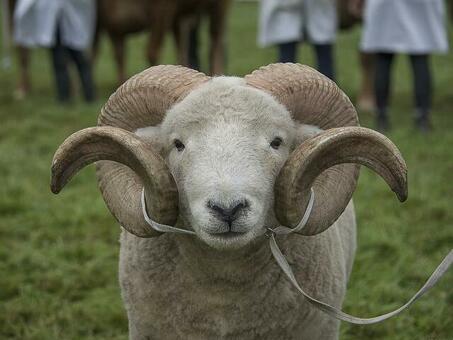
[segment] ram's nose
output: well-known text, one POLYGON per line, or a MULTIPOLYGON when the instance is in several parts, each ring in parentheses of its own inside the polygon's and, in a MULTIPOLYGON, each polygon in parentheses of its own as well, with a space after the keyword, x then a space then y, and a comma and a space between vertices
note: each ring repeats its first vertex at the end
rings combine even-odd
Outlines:
POLYGON ((208 200, 207 207, 210 209, 211 213, 221 220, 227 223, 231 227, 232 222, 237 219, 246 208, 248 208, 249 204, 247 200, 239 201, 234 202, 228 206, 217 202, 209 201, 208 200))

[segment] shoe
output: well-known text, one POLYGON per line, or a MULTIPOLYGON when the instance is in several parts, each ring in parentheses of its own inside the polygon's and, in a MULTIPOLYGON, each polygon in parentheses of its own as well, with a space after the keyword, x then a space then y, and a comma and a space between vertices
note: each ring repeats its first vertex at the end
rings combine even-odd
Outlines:
POLYGON ((432 129, 432 125, 429 119, 430 118, 424 117, 420 118, 416 118, 415 123, 416 128, 421 132, 424 133, 429 133, 432 129))
POLYGON ((415 122, 415 126, 420 132, 425 133, 429 133, 432 129, 432 125, 430 119, 429 111, 425 110, 417 109, 416 111, 415 122))

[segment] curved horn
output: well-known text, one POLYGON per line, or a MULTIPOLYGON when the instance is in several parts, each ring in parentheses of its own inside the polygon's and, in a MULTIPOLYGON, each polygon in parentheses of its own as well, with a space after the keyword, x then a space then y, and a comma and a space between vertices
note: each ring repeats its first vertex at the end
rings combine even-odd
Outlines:
MULTIPOLYGON (((295 120, 301 123, 315 125, 325 130, 346 126, 358 126, 358 118, 354 107, 348 98, 335 83, 315 70, 307 66, 287 63, 288 64, 273 64, 262 68, 245 77, 248 84, 269 93, 289 110, 295 120)), ((351 194, 355 189, 359 173, 359 166, 355 164, 341 164, 324 171, 315 182, 313 186, 317 204, 321 196, 325 199, 322 206, 316 204, 312 213, 314 215, 328 214, 325 221, 334 221, 333 216, 337 216, 336 212, 344 210, 351 194), (322 207, 332 207, 332 212, 328 211, 322 207)), ((275 203, 286 200, 280 197, 280 191, 275 194, 275 203)), ((281 217, 287 214, 278 210, 285 208, 280 205, 275 214, 281 217)), ((290 218, 283 218, 282 222, 288 223, 290 220, 294 224, 292 213, 289 213, 290 218)))
MULTIPOLYGON (((87 165, 100 160, 106 160, 118 162, 132 169, 139 178, 129 178, 127 186, 123 187, 111 188, 109 193, 103 193, 108 208, 122 226, 131 233, 141 237, 147 237, 156 236, 157 232, 149 227, 143 217, 141 210, 140 197, 136 193, 144 186, 148 204, 147 208, 154 219, 165 224, 175 224, 178 214, 178 197, 177 188, 173 178, 161 156, 149 145, 130 132, 119 128, 105 126, 101 127, 88 128, 77 132, 68 137, 56 151, 52 165, 51 190, 57 194, 73 176, 81 169, 87 165)), ((105 180, 110 181, 115 181, 116 177, 123 174, 112 172, 105 180)))
POLYGON ((288 63, 278 63, 262 67, 249 75, 245 76, 247 84, 254 87, 269 93, 287 108, 295 120, 305 124, 315 125, 325 130, 331 128, 345 126, 359 126, 356 110, 348 98, 335 83, 317 71, 308 66, 304 65, 288 63))
POLYGON ((191 90, 209 80, 203 73, 180 66, 162 65, 149 68, 129 79, 112 95, 102 109, 97 122, 105 130, 88 130, 83 134, 74 134, 59 150, 67 150, 68 160, 62 160, 55 164, 56 170, 60 166, 67 169, 55 178, 52 189, 58 191, 75 172, 86 164, 99 160, 96 164, 96 169, 99 186, 104 200, 112 213, 125 229, 140 237, 156 236, 157 234, 146 225, 138 205, 140 201, 142 185, 144 184, 147 204, 151 217, 164 224, 173 224, 177 217, 177 208, 176 189, 172 187, 174 183, 161 158, 149 147, 132 134, 137 128, 158 125, 172 105, 186 96, 191 90), (71 143, 79 146, 70 147, 71 143), (141 150, 134 151, 135 146, 141 150), (120 128, 111 131, 112 127, 120 128), (104 159, 117 161, 112 162, 104 159))
POLYGON ((300 221, 310 196, 310 189, 313 185, 316 189, 315 204, 307 224, 301 232, 305 235, 312 235, 320 233, 332 225, 344 210, 352 197, 354 185, 349 185, 350 178, 334 175, 338 193, 332 191, 331 178, 319 176, 325 170, 335 165, 345 163, 357 163, 367 166, 379 174, 396 194, 401 202, 407 199, 407 171, 405 163, 400 153, 394 144, 387 138, 381 134, 369 129, 358 127, 344 127, 331 129, 302 143, 291 155, 282 169, 276 181, 275 189, 276 195, 275 210, 279 221, 286 225, 295 225, 300 221), (342 201, 333 201, 329 197, 333 195, 342 201))

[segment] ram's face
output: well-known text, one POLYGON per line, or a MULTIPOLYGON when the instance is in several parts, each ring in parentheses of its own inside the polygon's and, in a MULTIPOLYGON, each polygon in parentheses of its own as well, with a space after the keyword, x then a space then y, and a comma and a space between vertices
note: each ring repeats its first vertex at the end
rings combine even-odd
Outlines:
POLYGON ((276 144, 288 136, 283 130, 272 133, 268 130, 257 132, 249 125, 240 125, 236 122, 223 122, 218 124, 208 125, 189 134, 175 132, 172 138, 172 144, 184 143, 184 150, 173 145, 169 158, 170 169, 174 175, 179 189, 181 206, 184 210, 183 214, 188 217, 190 223, 199 236, 209 244, 217 247, 237 245, 243 245, 263 233, 265 225, 273 222, 272 210, 274 181, 279 169, 288 155, 288 147, 282 144, 278 149, 270 146, 271 142, 276 144))
POLYGON ((273 211, 273 190, 275 179, 294 145, 297 129, 287 110, 268 95, 260 91, 247 87, 237 78, 220 78, 215 85, 200 89, 172 108, 168 113, 161 126, 139 130, 138 134, 153 139, 153 143, 159 144, 177 184, 180 198, 180 213, 203 241, 216 248, 235 248, 243 246, 262 236, 267 227, 273 226, 276 222, 273 211))

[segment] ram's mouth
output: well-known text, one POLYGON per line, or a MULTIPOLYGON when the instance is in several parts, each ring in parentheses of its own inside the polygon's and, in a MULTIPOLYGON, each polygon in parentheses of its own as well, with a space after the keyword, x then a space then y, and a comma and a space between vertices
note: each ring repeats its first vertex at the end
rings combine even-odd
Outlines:
POLYGON ((229 230, 231 231, 209 233, 205 231, 200 235, 202 240, 211 247, 221 250, 236 250, 241 248, 245 246, 250 242, 253 237, 251 231, 241 232, 236 232, 229 230))
POLYGON ((224 232, 218 233, 213 233, 209 235, 212 237, 213 237, 221 239, 230 239, 239 238, 248 233, 246 232, 241 232, 231 231, 232 230, 224 232))

